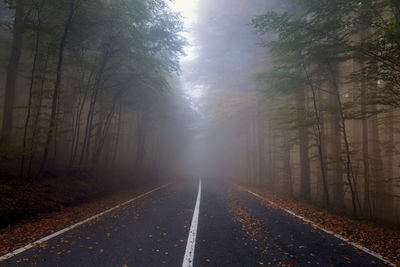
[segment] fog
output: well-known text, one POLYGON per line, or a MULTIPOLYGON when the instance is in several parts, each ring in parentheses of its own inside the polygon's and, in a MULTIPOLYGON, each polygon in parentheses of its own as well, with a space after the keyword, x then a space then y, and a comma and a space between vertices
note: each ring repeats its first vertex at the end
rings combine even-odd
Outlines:
POLYGON ((366 43, 377 44, 378 38, 372 34, 385 23, 398 20, 398 14, 389 12, 391 3, 387 2, 386 8, 377 4, 366 7, 349 2, 345 9, 333 3, 325 6, 297 1, 198 1, 194 14, 192 6, 186 34, 190 41, 189 55, 181 59, 182 74, 180 80, 196 118, 189 123, 193 130, 187 150, 188 169, 194 178, 214 179, 261 186, 292 197, 308 200, 353 214, 373 214, 381 220, 394 223, 399 220, 399 169, 393 162, 399 156, 393 150, 399 137, 393 131, 398 124, 395 92, 399 87, 391 79, 399 76, 395 70, 382 69, 376 72, 375 64, 386 64, 382 58, 377 60, 373 55, 378 51, 390 57, 392 52, 381 47, 374 52, 372 47, 366 48, 366 43), (363 8, 385 15, 363 19, 366 12, 363 8), (361 22, 361 26, 347 27, 343 23, 354 25, 361 22), (337 11, 337 16, 329 19, 337 11))
POLYGON ((42 181, 52 183, 66 177, 86 189, 102 183, 102 188, 123 188, 160 182, 193 179, 223 180, 232 183, 254 185, 292 198, 304 200, 358 217, 396 223, 400 221, 399 113, 400 93, 399 72, 399 4, 395 1, 323 1, 207 0, 166 2, 161 0, 100 1, 63 0, 57 1, 2 1, 0 5, 1 112, 0 163, 4 188, 40 188, 42 181))
POLYGON ((252 2, 246 1, 220 1, 216 3, 212 1, 197 1, 194 14, 193 7, 176 8, 187 18, 185 22, 186 30, 185 34, 188 38, 190 48, 186 50, 186 55, 181 58, 181 83, 191 107, 197 115, 196 119, 190 122, 195 129, 188 149, 189 169, 193 171, 193 176, 205 179, 243 179, 246 175, 247 165, 246 157, 247 153, 245 145, 247 130, 254 121, 256 109, 263 100, 260 94, 260 83, 251 78, 258 67, 265 67, 268 63, 266 58, 258 57, 263 49, 260 44, 264 41, 249 24, 252 18, 273 9, 273 2, 257 1, 252 2))

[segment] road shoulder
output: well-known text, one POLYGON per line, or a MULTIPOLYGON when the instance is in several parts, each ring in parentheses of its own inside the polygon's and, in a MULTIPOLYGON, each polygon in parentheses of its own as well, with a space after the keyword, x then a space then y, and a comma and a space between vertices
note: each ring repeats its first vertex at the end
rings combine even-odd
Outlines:
POLYGON ((163 185, 158 183, 146 186, 145 186, 106 196, 97 198, 90 201, 73 206, 66 207, 54 212, 43 214, 39 214, 32 218, 25 220, 17 225, 13 225, 0 232, 0 238, 1 242, 0 247, 0 255, 6 254, 53 233, 59 230, 70 226, 122 203, 149 191, 163 185))
POLYGON ((254 193, 262 200, 263 204, 275 209, 286 210, 293 213, 296 216, 303 218, 312 224, 333 234, 339 235, 345 239, 350 243, 358 244, 366 248, 372 252, 383 256, 387 260, 399 266, 400 264, 400 232, 391 230, 376 226, 363 223, 330 213, 291 199, 285 198, 259 187, 237 186, 241 191, 254 193))

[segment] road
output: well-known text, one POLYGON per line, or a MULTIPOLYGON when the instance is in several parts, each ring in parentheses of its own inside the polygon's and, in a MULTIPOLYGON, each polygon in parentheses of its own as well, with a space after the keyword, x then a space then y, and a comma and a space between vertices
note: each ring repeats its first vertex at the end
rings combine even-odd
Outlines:
POLYGON ((198 180, 184 183, 175 183, 156 191, 108 213, 98 218, 55 237, 42 244, 1 262, 0 266, 167 266, 347 266, 387 266, 376 258, 360 251, 329 234, 317 229, 282 211, 267 207, 252 195, 222 183, 203 180, 200 193, 198 180), (198 205, 198 217, 194 215, 198 205), (191 235, 193 243, 187 242, 191 235))

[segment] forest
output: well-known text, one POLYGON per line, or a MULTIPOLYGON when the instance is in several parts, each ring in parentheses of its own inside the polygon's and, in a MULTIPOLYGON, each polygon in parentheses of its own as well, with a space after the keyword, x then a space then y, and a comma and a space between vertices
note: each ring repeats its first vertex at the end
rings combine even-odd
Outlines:
POLYGON ((198 22, 193 26, 198 59, 185 63, 183 79, 195 86, 202 86, 202 92, 198 108, 204 113, 203 130, 206 134, 201 142, 208 159, 206 172, 210 175, 226 176, 240 183, 264 186, 269 190, 349 216, 398 226, 400 220, 399 137, 400 49, 400 2, 396 0, 327 1, 301 0, 273 1, 203 1, 198 10, 198 22))
POLYGON ((143 1, 31 0, 1 1, 0 57, 1 103, 0 173, 1 227, 24 214, 55 208, 42 203, 51 198, 46 191, 57 191, 54 202, 68 202, 101 192, 108 187, 122 183, 123 188, 133 175, 138 177, 177 175, 176 167, 184 145, 188 129, 184 123, 190 115, 178 87, 179 56, 183 53, 184 39, 178 34, 183 28, 178 14, 170 11, 166 3, 160 0, 143 1), (169 158, 168 151, 174 151, 175 156, 169 158))
POLYGON ((28 217, 94 199, 102 195, 188 178, 201 177, 263 188, 276 194, 321 208, 329 212, 398 228, 400 221, 400 0, 198 0, 196 17, 188 29, 181 14, 170 7, 170 0, 0 0, 0 229, 28 217))

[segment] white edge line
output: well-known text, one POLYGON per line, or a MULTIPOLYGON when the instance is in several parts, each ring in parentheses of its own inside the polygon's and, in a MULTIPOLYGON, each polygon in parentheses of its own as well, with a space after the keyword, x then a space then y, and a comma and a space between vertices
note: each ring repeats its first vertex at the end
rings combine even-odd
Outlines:
POLYGON ((335 233, 329 230, 323 228, 317 225, 311 221, 299 215, 298 215, 291 211, 283 208, 279 206, 279 205, 260 196, 260 195, 249 190, 246 191, 256 197, 265 201, 271 205, 278 207, 293 216, 305 222, 310 224, 314 227, 319 229, 329 234, 334 236, 339 239, 357 248, 370 255, 375 257, 380 260, 389 265, 392 266, 396 267, 396 265, 390 261, 386 259, 381 255, 376 253, 365 247, 361 245, 351 241, 341 235, 335 233))
POLYGON ((183 262, 182 267, 191 267, 193 266, 194 254, 196 239, 197 230, 199 213, 201 198, 201 180, 199 180, 199 187, 198 191, 197 198, 193 215, 190 229, 186 248, 183 262))
POLYGON ((171 184, 172 183, 168 183, 168 184, 163 185, 145 193, 135 197, 134 198, 120 204, 84 220, 74 224, 68 227, 53 233, 40 239, 33 242, 23 247, 19 248, 0 257, 0 262, 6 260, 34 247, 51 239, 55 237, 73 229, 79 226, 95 219, 112 211, 128 204, 138 199, 146 196, 171 184))

